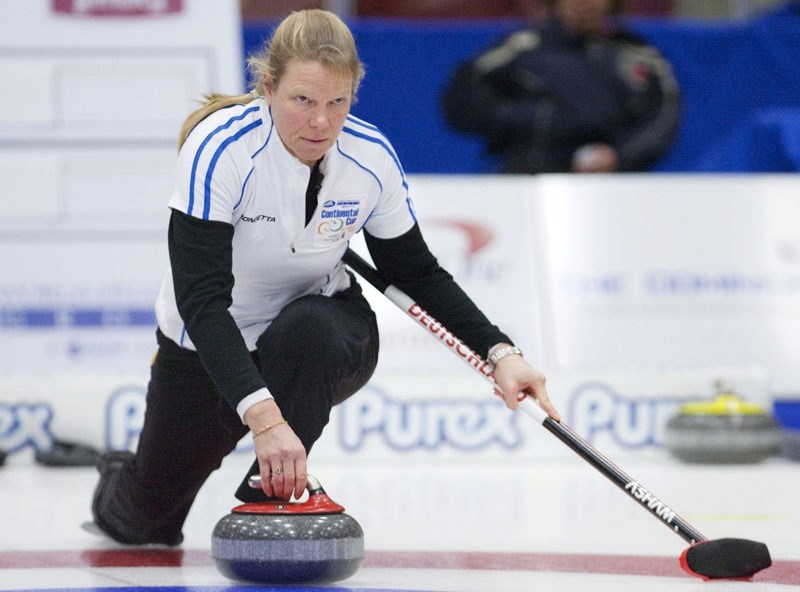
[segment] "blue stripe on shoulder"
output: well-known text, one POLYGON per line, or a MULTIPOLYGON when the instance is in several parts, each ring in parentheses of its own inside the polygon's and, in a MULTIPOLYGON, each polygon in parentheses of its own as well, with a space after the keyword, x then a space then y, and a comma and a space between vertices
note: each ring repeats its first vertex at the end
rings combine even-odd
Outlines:
MULTIPOLYGON (((343 131, 348 133, 354 136, 377 144, 383 147, 392 158, 398 168, 401 176, 403 188, 406 190, 406 204, 413 220, 417 222, 416 216, 411 198, 408 194, 409 188, 405 174, 397 156, 378 129, 357 119, 348 116, 348 120, 370 130, 377 132, 381 137, 375 137, 358 131, 352 128, 344 127, 343 131)), ((383 187, 379 178, 375 173, 359 162, 353 157, 343 152, 337 141, 337 148, 340 154, 352 161, 358 166, 372 175, 378 183, 382 191, 383 187)))
POLYGON ((194 204, 194 197, 195 179, 200 158, 203 151, 207 145, 215 135, 223 131, 231 126, 236 121, 242 120, 252 113, 257 111, 261 108, 258 105, 247 109, 237 116, 231 118, 225 123, 221 125, 208 134, 198 148, 193 163, 190 177, 189 194, 189 202, 187 212, 191 216, 194 204))
POLYGON ((256 156, 269 144, 274 127, 274 122, 271 116, 271 109, 269 113, 270 115, 270 128, 266 136, 266 138, 262 146, 252 154, 251 158, 255 159, 256 156))
MULTIPOLYGON (((252 166, 246 177, 241 190, 239 199, 235 205, 234 209, 238 208, 242 202, 246 187, 249 181, 254 170, 254 166, 252 166)), ((274 128, 274 124, 271 123, 269 133, 268 131, 267 136, 262 146, 257 149, 250 157, 254 160, 259 153, 267 146, 270 140, 272 132, 274 128)))
POLYGON ((347 120, 350 122, 383 135, 378 127, 348 113, 347 120))
POLYGON ((209 163, 204 184, 204 203, 202 219, 207 220, 210 211, 211 203, 211 182, 215 166, 227 146, 241 138, 245 134, 262 125, 261 118, 242 128, 235 134, 229 137, 220 144, 209 163))
POLYGON ((384 139, 372 136, 348 127, 344 127, 342 131, 351 135, 379 145, 385 149, 395 163, 401 175, 402 180, 402 184, 405 189, 408 189, 408 187, 404 171, 397 156, 384 139))
POLYGON ((342 150, 341 146, 337 140, 337 149, 340 154, 346 158, 350 160, 359 167, 371 175, 375 179, 381 190, 382 193, 383 187, 379 177, 371 170, 359 162, 352 156, 346 153, 342 150))

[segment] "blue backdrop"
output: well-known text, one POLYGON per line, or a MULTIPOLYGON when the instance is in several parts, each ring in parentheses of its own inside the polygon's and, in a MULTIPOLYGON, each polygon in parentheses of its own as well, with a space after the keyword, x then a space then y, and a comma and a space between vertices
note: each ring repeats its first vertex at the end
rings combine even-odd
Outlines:
MULTIPOLYGON (((747 23, 706 23, 677 20, 627 19, 627 24, 650 41, 671 61, 684 97, 684 119, 680 135, 672 151, 655 168, 660 171, 687 172, 777 172, 800 171, 800 2, 792 2, 747 23)), ((484 157, 477 139, 451 131, 443 121, 438 101, 443 85, 459 60, 467 59, 521 23, 513 21, 443 21, 380 19, 355 19, 350 21, 367 74, 352 113, 378 126, 393 143, 407 173, 470 173, 491 171, 492 163, 484 157)), ((263 44, 275 24, 271 22, 244 25, 244 52, 248 54, 263 44)))

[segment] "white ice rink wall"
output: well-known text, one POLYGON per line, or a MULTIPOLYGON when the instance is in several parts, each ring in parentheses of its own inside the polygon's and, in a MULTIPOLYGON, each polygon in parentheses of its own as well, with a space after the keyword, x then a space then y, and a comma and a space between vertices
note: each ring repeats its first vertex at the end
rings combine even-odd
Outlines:
MULTIPOLYGON (((800 352, 800 243, 793 230, 800 216, 797 177, 610 176, 480 177, 410 177, 411 191, 426 238, 443 263, 494 321, 514 337, 528 358, 548 374, 550 392, 570 424, 609 455, 662 453, 662 426, 683 399, 713 396, 715 381, 722 380, 749 399, 769 404, 772 398, 794 399, 800 391, 800 372, 795 362, 800 352)), ((0 447, 22 453, 57 436, 117 448, 134 446, 141 423, 149 362, 154 350, 152 305, 165 265, 163 219, 150 226, 96 235, 89 241, 58 233, 33 240, 16 231, 4 240, 0 287, 0 447)), ((542 435, 529 419, 508 413, 477 375, 375 291, 367 291, 379 315, 383 346, 379 367, 371 383, 337 411, 314 455, 330 461, 348 457, 426 459, 539 457, 564 454, 557 440, 542 435)))
POLYGON ((193 0, 0 0, 0 314, 0 385, 0 448, 17 452, 47 445, 52 435, 98 442, 106 440, 106 418, 139 418, 132 410, 117 413, 106 409, 106 401, 128 401, 129 387, 138 397, 146 372, 134 360, 146 360, 152 355, 153 294, 167 261, 164 238, 166 200, 172 188, 178 127, 203 94, 212 90, 234 93, 244 90, 239 2, 193 0))
MULTIPOLYGON (((21 461, 56 438, 81 441, 105 448, 132 448, 141 426, 149 363, 155 347, 153 302, 166 266, 166 204, 171 190, 177 128, 198 97, 207 91, 238 92, 243 88, 236 3, 195 0, 0 1, 0 179, 0 447, 21 461)), ((800 202, 800 180, 795 176, 621 175, 617 176, 467 177, 411 176, 411 191, 425 236, 438 257, 492 319, 514 338, 530 360, 548 374, 550 394, 571 425, 610 455, 662 454, 662 425, 684 398, 711 397, 718 379, 756 401, 800 400, 800 202)), ((437 461, 548 457, 569 453, 527 419, 507 412, 481 379, 373 290, 367 292, 379 315, 383 346, 378 372, 362 391, 338 410, 313 455, 320 459, 372 458, 437 461)))

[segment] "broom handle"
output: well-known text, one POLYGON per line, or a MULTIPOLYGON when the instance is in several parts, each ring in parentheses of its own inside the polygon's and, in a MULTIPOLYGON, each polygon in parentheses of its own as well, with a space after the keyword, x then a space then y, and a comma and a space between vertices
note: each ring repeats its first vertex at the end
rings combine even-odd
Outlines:
MULTIPOLYGON (((636 481, 598 451, 565 423, 553 420, 530 396, 521 399, 519 407, 567 446, 605 476, 669 528, 690 544, 709 540, 636 481)), ((482 376, 496 389, 492 365, 484 360, 420 307, 415 301, 402 291, 385 280, 371 265, 349 247, 342 258, 344 262, 403 311, 421 327, 482 376)))

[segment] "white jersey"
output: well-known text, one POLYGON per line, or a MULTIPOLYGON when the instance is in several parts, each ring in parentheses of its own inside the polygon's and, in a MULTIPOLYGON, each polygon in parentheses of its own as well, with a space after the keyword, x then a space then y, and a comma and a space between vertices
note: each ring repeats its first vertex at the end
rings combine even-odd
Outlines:
MULTIPOLYGON (((267 102, 259 97, 248 104, 219 109, 196 126, 179 153, 175 188, 168 207, 197 218, 228 223, 234 226, 232 249, 234 284, 230 311, 249 349, 253 351, 258 338, 286 305, 301 296, 312 294, 331 295, 348 287, 350 281, 341 260, 351 237, 364 227, 376 238, 396 238, 414 227, 415 219, 404 173, 390 142, 373 126, 350 115, 335 145, 325 155, 320 169, 324 176, 316 210, 309 224, 305 225, 305 196, 311 169, 287 151, 275 130, 267 102)), ((171 270, 167 270, 156 304, 157 323, 165 335, 185 348, 194 349, 177 309, 171 270)))

